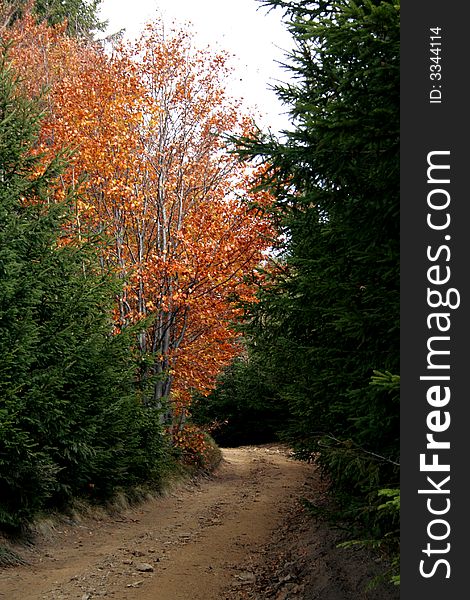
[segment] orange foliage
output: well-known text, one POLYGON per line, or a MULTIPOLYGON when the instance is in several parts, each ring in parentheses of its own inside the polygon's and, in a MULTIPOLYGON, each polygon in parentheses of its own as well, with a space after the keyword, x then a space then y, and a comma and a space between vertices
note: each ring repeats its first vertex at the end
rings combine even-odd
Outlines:
MULTIPOLYGON (((203 393, 209 392, 219 371, 238 352, 236 335, 229 325, 239 315, 231 300, 251 298, 253 291, 245 279, 261 260, 272 232, 261 210, 248 210, 246 202, 252 172, 225 149, 225 135, 247 133, 251 122, 240 113, 240 106, 224 93, 224 80, 229 72, 225 55, 194 49, 188 31, 166 31, 161 23, 149 24, 138 43, 117 47, 108 55, 101 48, 65 37, 63 27, 52 29, 25 16, 8 34, 13 42, 12 57, 29 94, 37 94, 44 85, 50 90, 44 98, 45 117, 38 151, 50 154, 67 145, 75 150, 58 192, 59 197, 71 185, 79 192, 74 235, 92 231, 106 234, 112 242, 103 246, 103 256, 126 281, 125 293, 119 299, 115 316, 118 328, 151 316, 150 326, 138 339, 141 352, 152 357, 152 365, 142 376, 157 376, 152 393, 154 403, 171 394, 176 415, 184 416, 192 387, 203 393)), ((259 192, 254 200, 261 206, 269 204, 269 196, 259 192)), ((178 431, 183 431, 183 417, 178 431)))
POLYGON ((181 451, 183 461, 189 464, 196 464, 200 466, 205 466, 206 455, 209 448, 206 436, 203 431, 193 425, 186 424, 173 433, 174 446, 181 451))

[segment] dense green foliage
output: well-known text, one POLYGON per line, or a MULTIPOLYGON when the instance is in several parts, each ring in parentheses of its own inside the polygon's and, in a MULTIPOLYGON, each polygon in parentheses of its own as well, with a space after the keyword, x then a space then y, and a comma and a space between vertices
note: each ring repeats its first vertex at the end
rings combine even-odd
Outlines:
POLYGON ((117 284, 113 277, 102 270, 94 245, 89 241, 72 244, 62 244, 63 228, 70 225, 72 198, 62 204, 50 202, 50 190, 63 165, 60 156, 44 170, 32 152, 40 121, 35 105, 18 94, 16 81, 5 59, 0 64, 0 486, 0 528, 18 528, 47 507, 65 506, 74 496, 84 495, 103 500, 110 497, 121 486, 131 486, 158 476, 164 443, 157 413, 139 405, 133 383, 134 373, 131 332, 113 336, 111 315, 117 284))
POLYGON ((234 360, 231 365, 224 370, 219 377, 217 387, 210 393, 209 397, 199 396, 194 397, 191 410, 193 422, 201 426, 209 424, 213 427, 211 434, 217 443, 226 447, 248 444, 267 443, 278 439, 287 415, 287 407, 280 402, 277 406, 273 403, 275 395, 271 387, 271 381, 266 381, 264 368, 252 354, 249 361, 247 357, 240 357, 234 360))
MULTIPOLYGON (((55 25, 67 20, 67 30, 68 34, 74 37, 91 38, 96 31, 104 31, 107 24, 99 19, 98 13, 101 0, 34 0, 33 5, 34 11, 37 16, 38 20, 46 20, 51 25, 55 25)), ((24 10, 31 3, 30 0, 1 0, 0 5, 4 9, 6 18, 11 21, 21 16, 24 10)))
POLYGON ((383 502, 379 490, 398 488, 399 420, 398 380, 399 352, 399 3, 379 0, 340 0, 334 3, 302 1, 263 0, 266 5, 284 9, 296 46, 288 61, 293 83, 279 87, 277 93, 289 108, 294 127, 280 138, 261 134, 255 139, 238 139, 238 151, 243 158, 264 162, 269 168, 261 185, 273 192, 279 237, 277 251, 258 293, 259 302, 247 307, 245 331, 250 360, 261 368, 255 377, 271 390, 263 398, 271 397, 271 407, 286 406, 290 414, 283 431, 302 458, 315 457, 329 478, 337 497, 340 515, 368 529, 368 535, 379 537, 396 528, 397 513, 378 509, 383 502))

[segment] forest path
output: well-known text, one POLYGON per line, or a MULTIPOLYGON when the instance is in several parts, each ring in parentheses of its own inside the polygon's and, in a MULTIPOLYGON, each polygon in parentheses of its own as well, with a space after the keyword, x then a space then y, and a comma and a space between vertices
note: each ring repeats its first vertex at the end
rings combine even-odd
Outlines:
POLYGON ((249 558, 251 552, 268 541, 272 533, 286 517, 300 493, 310 466, 290 459, 282 446, 264 446, 223 449, 223 460, 213 476, 179 486, 166 496, 147 502, 135 509, 127 509, 117 518, 106 517, 99 521, 85 519, 77 525, 63 526, 38 541, 33 550, 20 553, 28 558, 29 565, 5 569, 0 572, 0 600, 81 600, 104 597, 121 600, 209 600, 223 598, 222 590, 235 581, 248 586, 253 572, 238 569, 238 563, 249 558))
POLYGON ((124 510, 117 517, 85 518, 78 523, 51 528, 37 539, 33 547, 15 549, 30 562, 24 566, 0 568, 0 600, 95 600, 102 598, 118 600, 399 600, 398 589, 388 585, 368 593, 366 586, 381 567, 375 559, 360 549, 337 549, 339 535, 327 523, 313 520, 304 513, 300 499, 305 496, 321 503, 326 499, 324 487, 314 466, 293 460, 285 448, 276 444, 223 450, 223 461, 211 476, 179 484, 162 497, 147 501, 138 507, 124 510))

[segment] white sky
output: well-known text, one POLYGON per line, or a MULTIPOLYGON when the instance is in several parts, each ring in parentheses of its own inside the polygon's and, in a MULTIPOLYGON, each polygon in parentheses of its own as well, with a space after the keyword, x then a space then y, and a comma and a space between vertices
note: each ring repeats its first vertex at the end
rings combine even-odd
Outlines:
POLYGON ((281 20, 282 14, 279 8, 270 12, 255 0, 102 0, 100 17, 109 21, 108 34, 113 33, 125 27, 128 38, 137 36, 145 23, 160 17, 169 25, 173 20, 182 25, 189 21, 195 34, 195 43, 203 47, 209 45, 215 49, 223 49, 235 55, 232 64, 235 70, 232 86, 229 90, 232 95, 238 98, 244 98, 248 106, 254 108, 261 116, 256 121, 263 129, 269 127, 274 131, 288 128, 289 124, 285 109, 269 86, 278 80, 287 81, 289 73, 281 68, 276 61, 284 61, 284 51, 290 49, 292 45, 291 38, 281 20))

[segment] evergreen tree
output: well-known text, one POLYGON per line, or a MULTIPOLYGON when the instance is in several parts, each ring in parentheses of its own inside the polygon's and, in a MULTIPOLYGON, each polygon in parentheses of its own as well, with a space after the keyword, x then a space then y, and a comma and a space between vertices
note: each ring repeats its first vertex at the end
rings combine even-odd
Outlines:
POLYGON ((68 33, 75 37, 90 37, 95 31, 104 31, 106 23, 100 20, 97 14, 102 0, 36 0, 35 7, 38 17, 46 19, 52 25, 62 22, 67 18, 68 26, 68 33))
POLYGON ((259 302, 251 306, 246 333, 257 361, 262 360, 278 402, 286 403, 291 414, 286 433, 303 457, 319 452, 319 459, 344 503, 345 509, 368 520, 371 527, 379 525, 379 512, 366 509, 381 487, 397 487, 398 475, 399 403, 395 386, 370 385, 375 371, 398 373, 399 364, 399 4, 381 0, 341 0, 334 3, 302 1, 263 0, 267 5, 284 9, 297 47, 289 58, 294 83, 277 88, 279 97, 289 106, 294 128, 279 139, 261 134, 255 139, 238 140, 238 150, 245 159, 263 159, 270 167, 263 182, 277 197, 276 213, 283 242, 268 284, 260 289, 259 302))
POLYGON ((126 487, 157 476, 163 446, 158 416, 140 405, 135 392, 131 334, 113 335, 112 311, 114 298, 118 291, 116 278, 102 271, 95 246, 87 240, 74 243, 64 241, 64 226, 71 228, 71 202, 55 203, 51 194, 64 163, 60 156, 45 168, 33 151, 40 123, 36 105, 20 95, 15 78, 4 55, 0 63, 0 486, 0 527, 18 528, 47 507, 65 506, 77 494, 107 499, 120 487, 126 487))
POLYGON ((17 98, 13 77, 3 57, 0 70, 0 357, 0 468, 2 484, 2 505, 0 509, 0 520, 6 522, 14 518, 10 513, 14 506, 5 507, 5 498, 8 505, 9 488, 22 487, 22 493, 28 500, 19 499, 19 505, 26 504, 33 511, 49 493, 56 471, 52 462, 43 452, 33 452, 34 443, 29 433, 19 423, 20 415, 25 409, 25 391, 29 384, 29 375, 36 358, 35 350, 40 336, 38 323, 35 317, 36 311, 41 302, 42 288, 35 280, 37 260, 41 261, 41 252, 52 242, 50 233, 58 218, 53 212, 44 215, 37 204, 28 204, 26 198, 36 197, 49 177, 53 175, 57 165, 50 165, 49 172, 42 177, 30 178, 37 163, 29 154, 38 126, 38 117, 30 103, 17 98), (32 493, 36 487, 40 487, 36 499, 32 493))
POLYGON ((101 0, 33 0, 0 0, 0 6, 3 10, 3 20, 7 23, 12 21, 22 15, 23 11, 31 5, 40 22, 45 19, 52 26, 67 20, 67 31, 70 36, 91 39, 94 33, 105 30, 107 22, 100 20, 98 14, 101 0))

